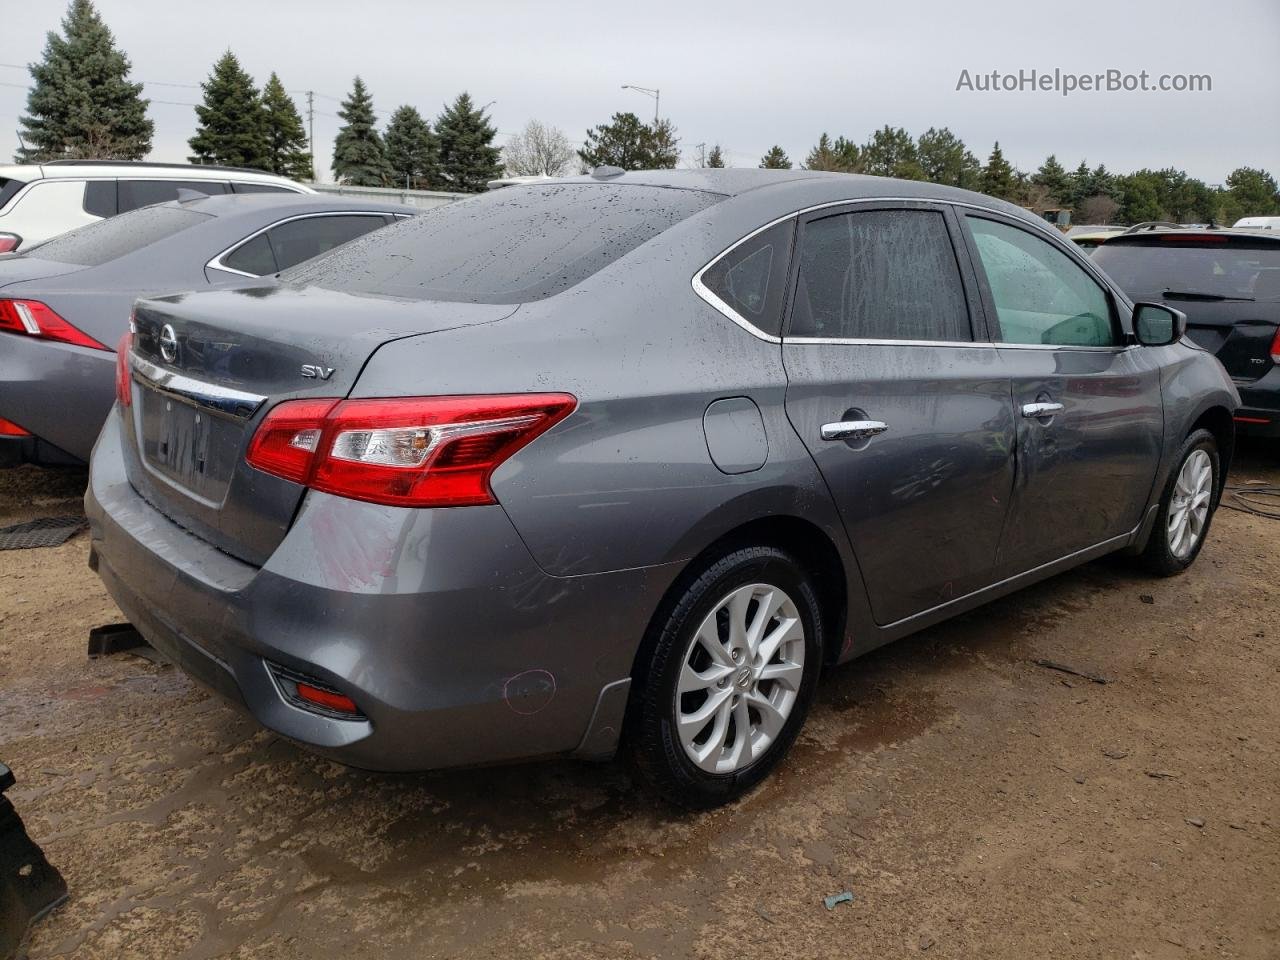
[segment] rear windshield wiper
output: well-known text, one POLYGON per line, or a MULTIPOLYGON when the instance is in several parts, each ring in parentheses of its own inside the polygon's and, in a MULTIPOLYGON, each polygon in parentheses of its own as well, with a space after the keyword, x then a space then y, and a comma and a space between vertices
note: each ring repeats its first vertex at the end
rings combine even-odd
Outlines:
POLYGON ((1244 301, 1251 302, 1256 301, 1254 297, 1222 295, 1196 291, 1183 291, 1167 290, 1161 295, 1165 298, 1204 301, 1244 301))

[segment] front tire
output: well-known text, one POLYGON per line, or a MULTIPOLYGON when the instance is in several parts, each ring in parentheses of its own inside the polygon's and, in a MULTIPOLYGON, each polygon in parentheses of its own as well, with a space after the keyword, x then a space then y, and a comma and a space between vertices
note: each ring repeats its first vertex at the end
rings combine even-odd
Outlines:
POLYGON ((795 560, 776 547, 759 546, 737 549, 712 563, 680 592, 657 627, 636 709, 633 750, 642 773, 662 796, 680 806, 707 809, 734 800, 756 786, 785 755, 802 726, 814 693, 821 662, 823 640, 821 607, 812 581, 795 560))
POLYGON ((1143 555, 1145 566, 1159 576, 1172 576, 1184 572, 1195 560, 1203 546, 1216 508, 1221 487, 1220 476, 1220 461, 1216 441, 1208 430, 1200 429, 1193 432, 1184 442, 1177 455, 1176 466, 1166 483, 1153 530, 1143 555))

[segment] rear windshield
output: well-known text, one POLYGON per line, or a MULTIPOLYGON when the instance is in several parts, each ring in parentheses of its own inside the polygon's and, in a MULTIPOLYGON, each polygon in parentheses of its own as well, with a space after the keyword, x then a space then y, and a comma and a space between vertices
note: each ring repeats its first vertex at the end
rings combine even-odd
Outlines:
POLYGON ((723 199, 720 194, 680 189, 610 184, 561 184, 541 186, 510 186, 473 199, 444 206, 370 234, 280 275, 283 281, 349 291, 434 300, 503 303, 527 302, 549 297, 575 285, 673 225, 723 199))
POLYGON ((1092 260, 1114 279, 1127 295, 1135 299, 1162 299, 1171 293, 1196 294, 1212 298, 1247 298, 1273 300, 1280 298, 1280 244, 1264 244, 1258 241, 1239 243, 1222 236, 1219 240, 1173 239, 1157 243, 1126 243, 1104 242, 1092 254, 1092 260))
POLYGON ((211 218, 206 214, 199 213, 171 204, 146 207, 93 223, 30 248, 22 252, 47 260, 89 267, 98 266, 143 248, 211 218))
POLYGON ((26 182, 11 178, 0 177, 0 208, 3 208, 8 202, 25 184, 26 182))

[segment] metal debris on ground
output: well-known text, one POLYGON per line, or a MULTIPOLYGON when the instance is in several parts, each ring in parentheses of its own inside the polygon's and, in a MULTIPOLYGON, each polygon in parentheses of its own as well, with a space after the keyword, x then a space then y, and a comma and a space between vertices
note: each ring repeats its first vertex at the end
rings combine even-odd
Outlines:
POLYGON ((88 520, 83 516, 57 516, 37 519, 0 528, 0 550, 9 550, 59 546, 87 526, 88 520))
POLYGON ((16 782, 8 766, 0 762, 0 960, 6 960, 17 955, 25 943, 31 926, 69 898, 67 886, 59 872, 49 864, 42 851, 28 835, 20 817, 4 793, 16 782))
POLYGON ((839 893, 828 896, 824 898, 824 903, 828 911, 833 911, 838 904, 845 903, 852 903, 855 897, 851 891, 846 890, 839 893))
POLYGON ((1106 684, 1110 682, 1107 678, 1060 663, 1042 658, 1031 661, 1036 665, 1049 669, 1058 671, 1083 678, 1099 684, 1106 684))

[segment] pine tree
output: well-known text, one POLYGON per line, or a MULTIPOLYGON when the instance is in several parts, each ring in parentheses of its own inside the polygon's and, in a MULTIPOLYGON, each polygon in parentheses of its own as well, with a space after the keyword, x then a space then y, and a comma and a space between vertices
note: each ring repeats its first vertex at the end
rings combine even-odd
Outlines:
POLYGON ((833 142, 825 131, 806 159, 804 167, 809 170, 852 173, 860 173, 863 169, 862 152, 858 146, 843 136, 837 137, 833 142))
POLYGON ((501 177, 500 149, 492 144, 496 131, 491 125, 484 111, 475 107, 468 93, 462 92, 451 105, 445 107, 435 123, 435 131, 438 142, 440 178, 447 189, 465 192, 480 192, 486 190, 488 181, 501 177))
POLYGON ((671 120, 663 118, 650 127, 650 159, 649 168, 654 169, 674 169, 680 160, 678 147, 679 139, 676 135, 676 130, 671 120))
POLYGON ((385 155, 393 176, 394 185, 424 187, 438 179, 437 148, 435 137, 417 109, 409 105, 402 105, 393 114, 384 135, 385 155))
POLYGON ((925 178, 934 183, 971 188, 976 186, 981 174, 981 163, 949 129, 945 128, 931 128, 918 138, 916 147, 918 163, 925 178))
POLYGON ((264 107, 268 150, 268 168, 272 173, 299 181, 314 181, 315 177, 306 132, 295 103, 287 93, 277 75, 274 71, 264 87, 262 97, 264 107))
POLYGON ((250 75, 244 71, 235 55, 229 49, 215 64, 209 79, 202 84, 204 103, 195 109, 199 122, 196 133, 188 142, 193 152, 189 159, 195 164, 218 164, 269 170, 271 161, 267 130, 267 118, 261 97, 250 75))
POLYGON ((674 127, 669 120, 658 121, 656 125, 645 124, 633 112, 614 113, 610 123, 588 129, 583 149, 577 153, 588 170, 598 166, 615 166, 625 170, 673 168, 679 160, 678 145, 674 127))
POLYGON ((338 110, 338 115, 344 122, 335 140, 332 170, 339 181, 356 186, 385 186, 392 174, 386 159, 384 145, 376 127, 376 117, 373 109, 372 98, 361 78, 355 76, 351 92, 338 110))
POLYGON ((792 163, 783 149, 780 145, 773 145, 762 158, 759 167, 762 169, 792 169, 792 163))
POLYGON ((1241 215, 1272 215, 1280 213, 1280 192, 1277 188, 1277 181, 1271 174, 1260 168, 1241 167, 1232 171, 1226 179, 1226 186, 1233 199, 1245 213, 1241 215))
MULTIPOLYGON (((1064 167, 1060 164, 1055 155, 1050 154, 1031 178, 1032 182, 1044 188, 1047 192, 1050 200, 1061 206, 1075 206, 1070 179, 1064 167)), ((1087 191, 1081 188, 1080 195, 1087 195, 1087 191)), ((1087 171, 1087 165, 1082 163, 1082 167, 1087 171)))
POLYGON ((726 165, 724 159, 722 150, 720 144, 714 144, 707 158, 707 166, 710 168, 724 168, 726 165))
POLYGON ((862 148, 860 154, 862 172, 874 175, 919 180, 925 179, 925 173, 918 159, 916 143, 905 129, 886 126, 874 133, 871 139, 862 148))
POLYGON ((1004 157, 997 140, 982 172, 981 185, 982 192, 994 197, 1007 198, 1014 194, 1016 186, 1016 177, 1012 166, 1004 157))
POLYGON ((26 145, 15 157, 20 162, 39 162, 58 158, 140 160, 150 152, 154 126, 146 114, 149 101, 141 97, 142 84, 127 81, 131 65, 125 54, 116 48, 114 38, 90 0, 72 0, 62 24, 63 37, 49 31, 41 62, 29 67, 33 82, 22 123, 22 138, 26 145))

